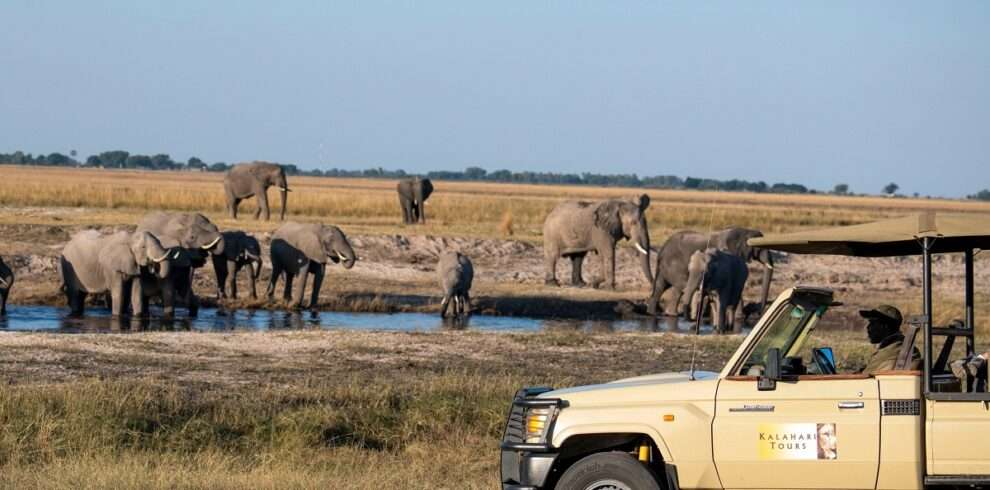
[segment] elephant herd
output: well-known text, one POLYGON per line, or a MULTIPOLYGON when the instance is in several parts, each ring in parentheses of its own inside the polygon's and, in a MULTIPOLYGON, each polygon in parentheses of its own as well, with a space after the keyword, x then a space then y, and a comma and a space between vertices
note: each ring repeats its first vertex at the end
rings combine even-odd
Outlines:
POLYGON ((717 331, 738 331, 742 327, 734 322, 748 276, 748 262, 757 261, 765 267, 759 308, 765 307, 773 270, 772 256, 768 250, 750 247, 747 241, 763 234, 757 230, 734 227, 709 234, 687 231, 674 233, 658 250, 653 275, 650 260, 650 242, 645 213, 651 201, 645 193, 634 200, 612 199, 599 202, 567 201, 556 206, 545 219, 543 230, 546 284, 559 285, 556 276, 556 265, 559 258, 569 258, 571 265, 571 286, 586 286, 582 276, 583 261, 589 252, 594 252, 600 259, 604 278, 592 283, 596 288, 615 289, 615 253, 618 240, 630 240, 640 255, 640 264, 644 277, 652 287, 646 302, 648 314, 655 315, 666 292, 669 304, 663 311, 674 314, 684 313, 686 318, 699 317, 709 302, 714 302, 714 318, 717 331))
MULTIPOLYGON (((760 308, 766 305, 774 262, 769 251, 748 246, 748 240, 763 234, 753 229, 731 228, 712 233, 677 231, 658 249, 651 248, 646 216, 651 199, 645 194, 633 199, 608 199, 600 202, 566 201, 556 206, 545 219, 543 230, 546 285, 560 285, 555 274, 558 258, 571 260, 571 286, 587 286, 581 273, 585 257, 592 252, 601 260, 602 277, 590 283, 595 287, 615 289, 616 244, 621 240, 631 240, 639 258, 639 265, 651 291, 645 301, 648 314, 662 313, 700 318, 709 302, 714 302, 713 317, 717 331, 740 331, 735 319, 748 276, 748 262, 755 261, 764 266, 760 308), (651 268, 650 254, 656 251, 656 262, 651 268)), ((133 232, 121 231, 105 234, 92 229, 75 234, 63 249, 59 263, 63 290, 73 316, 83 315, 86 295, 108 294, 112 315, 147 316, 149 300, 158 299, 166 319, 174 316, 176 304, 185 304, 191 317, 197 315, 199 302, 193 290, 195 271, 211 261, 216 276, 216 298, 237 298, 237 274, 246 267, 249 272, 250 297, 257 300, 256 284, 264 261, 259 241, 243 231, 222 231, 203 214, 154 212, 143 217, 133 232)), ((284 281, 283 298, 291 308, 302 308, 307 282, 312 278, 309 306, 315 308, 328 261, 350 270, 359 258, 339 227, 315 223, 286 222, 272 233, 269 256, 272 273, 266 289, 267 298, 272 299, 279 281, 284 281)), ((259 204, 254 218, 270 217, 266 190, 273 185, 281 191, 281 220, 285 219, 288 185, 283 167, 265 162, 238 164, 225 175, 224 187, 229 215, 236 220, 239 201, 254 196, 259 204)), ((470 292, 475 272, 470 258, 459 252, 441 252, 436 271, 442 294, 441 316, 460 318, 470 315, 470 292)), ((435 189, 429 179, 416 177, 400 181, 396 187, 405 224, 426 223, 425 203, 435 189)), ((8 294, 15 277, 0 257, 0 314, 5 313, 8 294)))

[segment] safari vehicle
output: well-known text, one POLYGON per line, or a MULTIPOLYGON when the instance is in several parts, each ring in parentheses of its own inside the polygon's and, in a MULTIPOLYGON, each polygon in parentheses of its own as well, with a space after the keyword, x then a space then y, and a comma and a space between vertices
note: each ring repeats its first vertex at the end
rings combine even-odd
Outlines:
POLYGON ((753 239, 750 245, 793 253, 835 254, 866 257, 922 255, 922 315, 910 319, 905 329, 905 340, 894 370, 868 374, 836 372, 835 354, 826 346, 814 347, 814 328, 836 303, 832 290, 799 286, 784 291, 766 311, 721 371, 649 375, 598 385, 564 389, 524 388, 513 399, 501 446, 501 480, 503 490, 560 488, 584 490, 709 489, 917 489, 937 486, 972 487, 990 485, 990 393, 972 391, 987 380, 955 378, 948 367, 950 358, 974 355, 973 254, 990 246, 990 219, 971 215, 926 214, 873 223, 753 239), (932 256, 947 253, 962 253, 965 270, 965 319, 946 328, 932 325, 932 256), (915 342, 922 346, 922 370, 908 370, 915 342))

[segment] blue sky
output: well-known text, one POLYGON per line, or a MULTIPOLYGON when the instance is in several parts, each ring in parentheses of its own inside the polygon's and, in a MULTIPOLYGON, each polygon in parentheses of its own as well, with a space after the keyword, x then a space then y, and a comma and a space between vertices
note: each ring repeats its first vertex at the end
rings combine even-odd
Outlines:
POLYGON ((362 169, 373 166, 421 171, 479 165, 489 169, 654 174, 795 182, 824 190, 845 182, 856 192, 875 192, 892 180, 906 192, 958 197, 990 186, 990 3, 986 2, 258 2, 247 1, 75 2, 7 0, 0 4, 0 151, 78 152, 82 155, 113 149, 231 162, 263 158, 310 167, 362 169))

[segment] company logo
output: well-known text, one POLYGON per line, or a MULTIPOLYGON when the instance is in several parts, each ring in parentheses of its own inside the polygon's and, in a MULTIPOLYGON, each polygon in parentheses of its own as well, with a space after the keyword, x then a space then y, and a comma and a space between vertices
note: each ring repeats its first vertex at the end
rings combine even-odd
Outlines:
POLYGON ((758 428, 758 450, 760 459, 767 460, 833 460, 838 458, 836 423, 800 423, 798 424, 760 424, 758 428))

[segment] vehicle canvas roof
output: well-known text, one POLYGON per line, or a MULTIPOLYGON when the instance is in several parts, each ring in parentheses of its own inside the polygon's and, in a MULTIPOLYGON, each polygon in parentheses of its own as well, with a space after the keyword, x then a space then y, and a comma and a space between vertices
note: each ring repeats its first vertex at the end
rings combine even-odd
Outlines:
POLYGON ((963 252, 967 250, 990 248, 990 216, 978 214, 937 214, 931 211, 882 221, 817 230, 765 236, 748 240, 750 246, 801 254, 821 254, 872 257, 918 255, 924 253, 920 238, 929 237, 935 238, 931 253, 944 253, 963 252))

